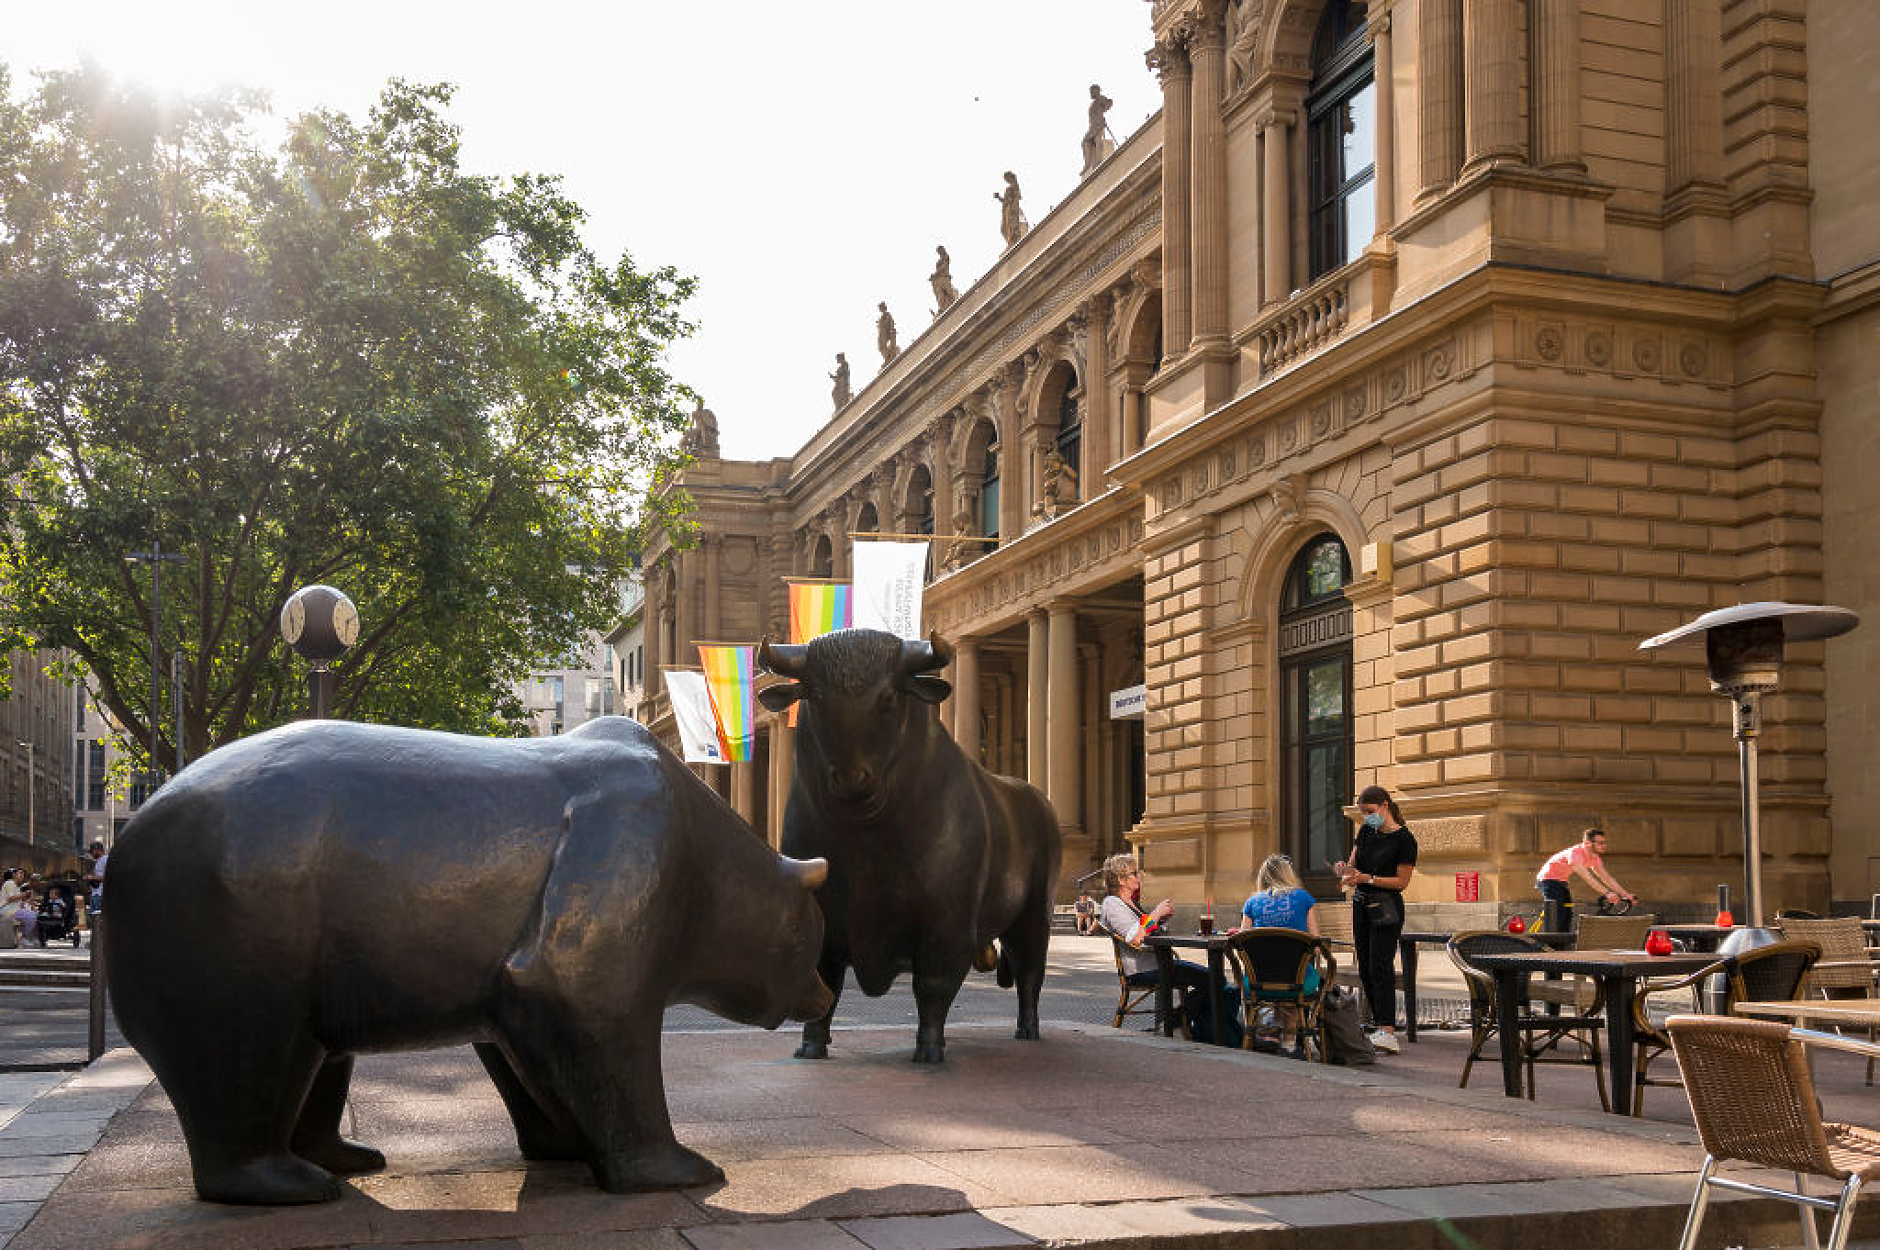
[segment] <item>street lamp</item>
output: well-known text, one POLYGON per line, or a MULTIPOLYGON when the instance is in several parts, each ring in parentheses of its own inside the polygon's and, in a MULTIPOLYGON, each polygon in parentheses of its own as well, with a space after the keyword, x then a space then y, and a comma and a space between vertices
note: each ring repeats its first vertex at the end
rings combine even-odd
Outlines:
POLYGON ((36 777, 35 773, 36 761, 36 742, 16 740, 17 745, 26 749, 28 753, 27 787, 28 807, 28 846, 35 844, 36 820, 36 777))
POLYGON ((1758 800, 1757 739, 1760 732, 1760 696, 1778 689, 1784 643, 1826 639, 1848 632, 1859 624, 1859 616, 1848 608, 1760 601, 1707 612, 1686 625, 1639 643, 1639 650, 1652 649, 1704 636, 1712 691, 1732 700, 1733 730, 1738 745, 1745 872, 1745 899, 1750 927, 1760 928, 1763 921, 1758 800))
POLYGON ((160 768, 158 751, 161 693, 161 666, 159 646, 161 567, 164 562, 179 562, 184 558, 180 553, 164 552, 159 541, 153 540, 150 551, 127 553, 126 561, 150 563, 152 572, 152 597, 150 643, 149 765, 152 783, 156 781, 160 768))
POLYGON ((328 666, 357 641, 360 621, 356 606, 345 594, 329 586, 316 584, 304 587, 293 593, 282 606, 280 624, 282 636, 295 651, 310 662, 309 684, 313 718, 324 718, 330 715, 334 679, 328 666))

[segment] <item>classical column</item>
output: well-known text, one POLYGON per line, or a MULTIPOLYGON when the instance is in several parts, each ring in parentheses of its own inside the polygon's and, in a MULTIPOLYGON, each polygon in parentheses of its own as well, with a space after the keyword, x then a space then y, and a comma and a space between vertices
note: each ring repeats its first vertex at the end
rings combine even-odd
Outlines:
POLYGON ((1228 346, 1227 276, 1227 162, 1225 130, 1221 107, 1225 35, 1223 24, 1225 0, 1203 0, 1198 21, 1190 40, 1193 205, 1191 277, 1194 289, 1194 346, 1225 350, 1228 346))
POLYGON ((1043 610, 1034 610, 1028 614, 1026 738, 1026 781, 1048 794, 1048 722, 1047 711, 1048 689, 1048 618, 1043 610))
POLYGON ((1082 829, 1082 785, 1080 680, 1076 634, 1077 619, 1073 602, 1057 600, 1048 606, 1048 692, 1047 696, 1048 782, 1046 793, 1062 827, 1082 829))
POLYGON ((1020 537, 1024 532, 1029 455, 1018 427, 1017 396, 1023 377, 1021 368, 1013 366, 998 391, 998 412, 1000 487, 999 513, 1000 545, 1007 545, 1020 537))
POLYGON ((1479 167, 1498 162, 1521 159, 1525 156, 1520 111, 1521 46, 1515 0, 1464 0, 1464 107, 1467 167, 1479 167))
POLYGON ((722 641, 719 606, 720 598, 718 591, 719 584, 720 556, 722 541, 721 536, 711 535, 700 538, 703 551, 703 572, 702 597, 704 613, 703 636, 707 641, 722 641))
POLYGON ((754 825, 756 809, 755 798, 756 766, 753 760, 735 761, 730 766, 730 804, 741 818, 754 825))
POLYGON ((641 606, 644 669, 642 675, 643 701, 650 703, 658 694, 662 686, 660 665, 664 662, 660 649, 662 618, 665 607, 662 596, 657 593, 658 579, 655 569, 648 568, 645 580, 646 594, 641 606))
POLYGON ((1174 34, 1156 44, 1149 54, 1149 63, 1158 74, 1163 91, 1162 199, 1163 203, 1162 248, 1163 283, 1162 304, 1165 352, 1172 358, 1184 353, 1192 334, 1191 237, 1191 69, 1185 36, 1174 34))
POLYGON ((793 779, 795 730, 780 716, 773 726, 770 759, 769 801, 766 805, 768 830, 767 836, 772 848, 780 847, 783 819, 788 796, 793 779))
MULTIPOLYGON (((1585 164, 1580 147, 1579 34, 1579 0, 1533 0, 1531 64, 1534 162, 1540 168, 1584 172, 1585 164)), ((1672 55, 1668 41, 1667 56, 1672 55)))
POLYGON ((1420 176, 1419 196, 1432 196, 1445 190, 1460 172, 1463 101, 1461 0, 1421 0, 1418 43, 1420 176))
POLYGON ((1373 48, 1373 82, 1375 149, 1374 168, 1376 235, 1384 236, 1395 223, 1395 134, 1392 43, 1390 14, 1384 11, 1369 23, 1368 32, 1373 48))
POLYGON ((1289 141, 1293 114, 1274 112, 1262 121, 1264 160, 1264 194, 1262 198, 1264 279, 1264 304, 1277 304, 1287 299, 1292 289, 1290 277, 1290 178, 1289 141))
POLYGON ((677 551, 673 552, 675 601, 674 608, 675 631, 673 653, 666 662, 677 667, 697 666, 699 662, 695 645, 694 620, 692 610, 693 596, 692 573, 696 564, 691 552, 677 551))
POLYGON ((966 637, 956 641, 952 676, 953 732, 956 741, 971 761, 979 762, 982 754, 980 712, 979 647, 977 639, 966 637))
POLYGON ((1116 451, 1118 445, 1109 374, 1108 321, 1110 300, 1106 294, 1099 294, 1086 302, 1087 326, 1086 366, 1084 379, 1086 412, 1083 464, 1080 474, 1080 492, 1084 499, 1094 498, 1103 492, 1103 474, 1118 457, 1116 451))
POLYGON ((1720 186, 1723 182, 1721 76, 1721 18, 1715 0, 1664 0, 1666 193, 1673 196, 1691 186, 1720 186))

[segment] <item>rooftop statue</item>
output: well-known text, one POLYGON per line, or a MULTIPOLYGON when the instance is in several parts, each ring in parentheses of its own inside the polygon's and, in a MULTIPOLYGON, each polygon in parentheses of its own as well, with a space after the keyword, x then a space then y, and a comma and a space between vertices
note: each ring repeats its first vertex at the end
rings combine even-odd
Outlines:
POLYGON ((839 411, 853 400, 853 395, 850 376, 850 367, 843 352, 836 353, 837 369, 828 376, 833 381, 832 396, 835 409, 839 411))
POLYGON ((1106 115, 1114 102, 1103 94, 1099 85, 1093 84, 1090 88, 1087 129, 1082 140, 1084 164, 1080 176, 1086 176, 1112 154, 1116 144, 1107 126, 1106 115))
POLYGON ((1008 248, 1016 244, 1030 228, 1021 208, 1021 193, 1015 172, 1007 171, 1003 176, 1006 185, 1003 192, 995 192, 995 198, 1001 205, 1001 234, 1008 248))
POLYGON ((718 427, 715 414, 703 404, 702 397, 695 402, 690 424, 682 442, 682 450, 698 458, 717 458, 720 454, 718 427))
POLYGON ((878 303, 879 315, 877 321, 877 343, 884 365, 890 362, 899 352, 896 334, 896 324, 884 301, 878 303))
POLYGON ((943 313, 959 299, 959 293, 952 280, 950 269, 950 257, 945 246, 936 246, 937 257, 936 264, 929 280, 938 306, 935 316, 943 313))

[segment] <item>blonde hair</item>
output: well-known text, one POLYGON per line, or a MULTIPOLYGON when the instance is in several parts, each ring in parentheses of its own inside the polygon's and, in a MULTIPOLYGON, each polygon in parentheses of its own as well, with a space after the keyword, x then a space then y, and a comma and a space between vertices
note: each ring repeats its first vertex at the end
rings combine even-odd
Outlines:
POLYGON ((1283 854, 1274 854, 1267 857, 1260 867, 1257 877, 1257 892, 1275 894, 1302 888, 1302 883, 1289 857, 1283 854))
POLYGON ((1128 853, 1117 853, 1103 862, 1102 869, 1106 891, 1113 894, 1117 891, 1122 876, 1137 871, 1137 862, 1134 856, 1128 853))

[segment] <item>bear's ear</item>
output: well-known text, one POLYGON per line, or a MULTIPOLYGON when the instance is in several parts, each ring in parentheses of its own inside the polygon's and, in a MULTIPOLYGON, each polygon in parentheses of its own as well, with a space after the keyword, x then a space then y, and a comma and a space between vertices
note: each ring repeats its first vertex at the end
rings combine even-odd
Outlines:
POLYGON ((807 692, 807 687, 801 682, 792 682, 769 687, 759 692, 758 699, 769 711, 783 711, 803 697, 807 692))
POLYGON ((951 684, 942 678, 926 675, 916 675, 909 680, 909 693, 927 703, 937 705, 948 697, 952 690, 951 684))

